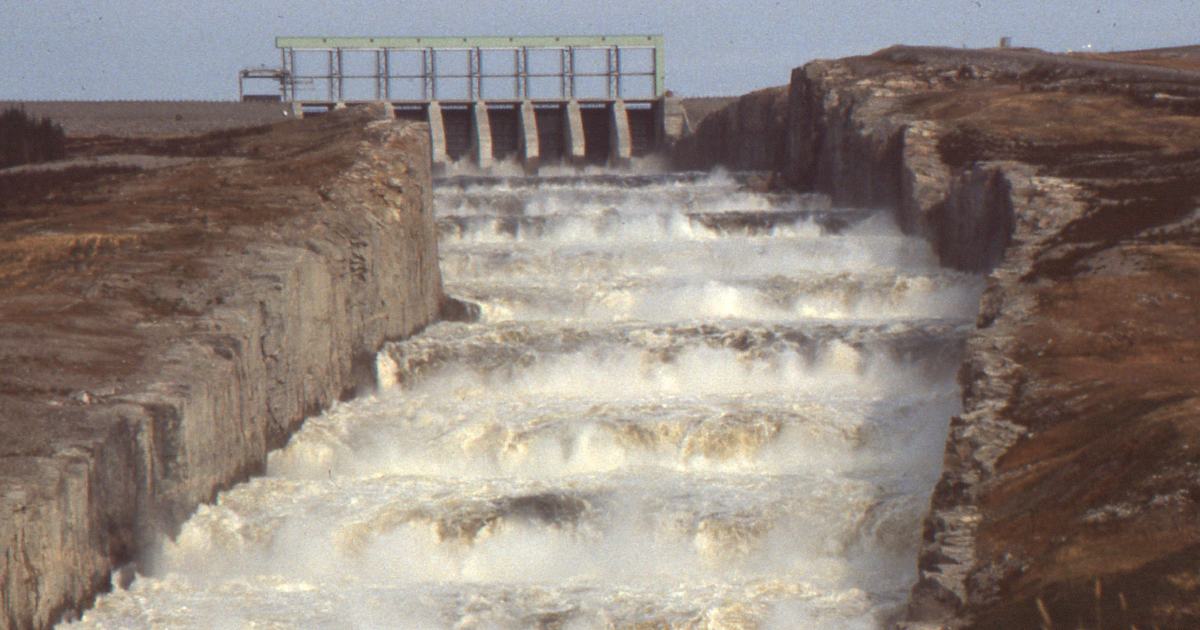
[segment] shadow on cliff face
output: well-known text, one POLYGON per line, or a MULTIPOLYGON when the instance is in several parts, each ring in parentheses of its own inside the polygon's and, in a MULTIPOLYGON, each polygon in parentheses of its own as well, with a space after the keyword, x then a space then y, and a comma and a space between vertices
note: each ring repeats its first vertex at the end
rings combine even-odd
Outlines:
POLYGON ((443 321, 472 323, 478 321, 481 316, 481 308, 479 304, 466 300, 445 296, 442 301, 439 307, 438 318, 443 321))

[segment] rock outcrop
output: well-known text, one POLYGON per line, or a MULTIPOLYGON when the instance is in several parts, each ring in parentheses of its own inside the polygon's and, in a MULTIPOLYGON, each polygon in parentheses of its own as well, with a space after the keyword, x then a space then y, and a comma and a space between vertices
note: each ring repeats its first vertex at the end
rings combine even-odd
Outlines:
POLYGON ((710 113, 706 111, 693 132, 680 139, 674 149, 677 167, 705 169, 718 164, 733 170, 773 170, 785 157, 785 138, 777 133, 785 125, 787 114, 787 93, 785 88, 777 87, 758 91, 744 96, 722 108, 710 113))
POLYGON ((61 171, 48 190, 35 191, 21 204, 0 206, 0 417, 0 628, 46 627, 78 611, 109 586, 111 572, 177 528, 195 507, 234 483, 263 470, 268 449, 284 444, 305 418, 360 388, 373 386, 373 353, 386 341, 410 335, 435 319, 443 303, 431 202, 427 132, 423 125, 382 120, 382 112, 362 111, 162 143, 161 151, 190 158, 157 170, 61 171))
MULTIPOLYGON (((793 71, 785 119, 773 130, 747 140, 755 153, 759 136, 786 137, 786 146, 773 167, 791 186, 828 193, 840 205, 892 208, 904 229, 927 236, 946 265, 988 273, 988 284, 962 368, 963 414, 952 420, 943 467, 924 528, 918 581, 903 625, 914 628, 1137 627, 1194 627, 1200 624, 1200 373, 1194 366, 1200 351, 1196 328, 1200 311, 1200 65, 1194 51, 1073 57, 1028 50, 982 51, 897 47, 865 57, 814 62, 793 71)), ((692 167, 720 164, 755 167, 735 142, 680 142, 678 163, 692 167)), ((724 138, 742 125, 734 108, 711 116, 707 138, 724 138)))

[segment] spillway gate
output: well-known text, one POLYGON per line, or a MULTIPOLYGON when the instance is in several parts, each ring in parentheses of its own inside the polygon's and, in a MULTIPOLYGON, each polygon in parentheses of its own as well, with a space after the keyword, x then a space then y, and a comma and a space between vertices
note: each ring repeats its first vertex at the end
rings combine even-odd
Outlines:
POLYGON ((275 42, 281 57, 281 69, 270 77, 279 82, 280 97, 296 116, 314 115, 358 104, 382 102, 391 116, 429 122, 432 159, 436 167, 466 159, 485 169, 498 160, 515 160, 534 173, 543 161, 619 165, 663 147, 683 133, 683 111, 664 89, 664 56, 662 35, 598 35, 594 36, 476 37, 278 37, 275 42))

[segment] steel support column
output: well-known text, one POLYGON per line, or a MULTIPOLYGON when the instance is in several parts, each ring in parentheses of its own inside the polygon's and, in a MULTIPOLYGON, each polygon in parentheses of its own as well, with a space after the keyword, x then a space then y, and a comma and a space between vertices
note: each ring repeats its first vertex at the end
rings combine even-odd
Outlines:
POLYGON ((567 51, 564 49, 560 49, 560 94, 560 98, 564 99, 568 99, 567 84, 567 51))
POLYGON ((474 48, 474 52, 476 59, 475 65, 476 71, 476 80, 477 84, 475 92, 477 95, 477 100, 485 100, 483 85, 483 76, 484 72, 483 65, 482 49, 478 47, 474 48))
POLYGON ((513 56, 514 69, 513 80, 514 99, 522 100, 521 87, 521 83, 520 79, 521 75, 521 58, 520 49, 513 49, 513 56))
POLYGON ((287 50, 285 49, 280 49, 281 59, 281 66, 283 73, 280 83, 280 93, 281 102, 286 102, 288 99, 288 84, 287 77, 289 77, 291 73, 288 67, 287 50))
POLYGON ((622 84, 622 74, 621 51, 620 47, 614 47, 615 68, 616 99, 623 99, 622 84))
POLYGON ((341 48, 336 48, 337 74, 337 103, 343 103, 344 101, 343 77, 344 75, 343 68, 343 52, 341 48))
POLYGON ((430 94, 429 98, 434 101, 438 100, 437 79, 436 54, 436 50, 432 48, 429 49, 429 70, 430 94))
POLYGON ((572 100, 576 98, 575 65, 575 51, 574 47, 567 47, 567 54, 569 62, 569 83, 570 91, 569 96, 572 100))
POLYGON ((605 83, 606 97, 610 99, 613 97, 614 86, 613 83, 614 61, 614 48, 611 47, 606 49, 606 70, 605 83))
POLYGON ((476 101, 475 90, 475 58, 473 49, 468 49, 467 54, 467 68, 468 90, 468 101, 476 101))
POLYGON ((384 95, 385 100, 391 102, 390 77, 391 79, 390 58, 391 50, 386 48, 382 50, 383 55, 384 75, 383 79, 384 95))
POLYGON ((296 71, 295 48, 288 48, 288 55, 290 62, 288 65, 288 75, 287 80, 290 85, 291 97, 290 101, 295 101, 297 96, 296 91, 296 71))
POLYGON ((521 49, 522 65, 524 69, 524 97, 527 101, 532 98, 530 92, 529 51, 528 47, 522 47, 521 49))
POLYGON ((377 50, 374 54, 374 84, 375 100, 378 101, 382 99, 382 87, 381 83, 382 67, 381 51, 377 50))
POLYGON ((331 48, 327 54, 328 84, 327 89, 328 101, 332 102, 335 101, 334 76, 334 52, 331 48))
POLYGON ((421 56, 422 65, 421 70, 421 80, 422 100, 431 100, 429 81, 429 49, 421 49, 421 56))

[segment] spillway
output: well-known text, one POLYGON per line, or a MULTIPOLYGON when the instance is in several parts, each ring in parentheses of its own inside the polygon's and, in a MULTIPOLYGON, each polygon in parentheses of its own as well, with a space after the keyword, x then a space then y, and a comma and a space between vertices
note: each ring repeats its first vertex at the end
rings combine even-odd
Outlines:
POLYGON ((920 523, 939 472, 947 422, 960 405, 955 373, 981 290, 980 278, 941 269, 925 241, 901 235, 886 213, 836 208, 824 197, 756 192, 746 176, 715 173, 632 175, 611 173, 538 178, 457 176, 440 181, 435 196, 447 293, 479 304, 482 318, 474 323, 440 323, 411 339, 389 345, 376 359, 380 389, 310 420, 285 448, 270 455, 268 474, 223 493, 215 505, 201 507, 128 588, 105 596, 73 626, 139 628, 877 628, 898 613, 915 578, 920 523))

